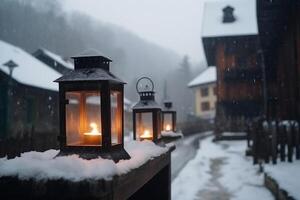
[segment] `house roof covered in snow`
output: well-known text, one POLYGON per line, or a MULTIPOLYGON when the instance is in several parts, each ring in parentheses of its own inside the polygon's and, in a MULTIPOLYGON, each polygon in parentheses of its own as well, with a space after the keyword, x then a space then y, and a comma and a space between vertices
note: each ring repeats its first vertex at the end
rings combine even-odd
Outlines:
POLYGON ((11 60, 18 65, 13 71, 12 77, 18 82, 23 84, 32 86, 45 89, 56 91, 58 90, 58 84, 53 82, 56 79, 62 75, 57 72, 31 55, 20 48, 12 45, 1 40, 0 41, 0 70, 9 75, 9 71, 8 67, 4 65, 6 63, 11 60))
POLYGON ((49 57, 62 65, 70 69, 74 69, 74 65, 72 63, 65 60, 59 55, 56 54, 44 48, 41 48, 34 53, 35 54, 39 53, 39 51, 42 52, 49 57))
POLYGON ((221 37, 226 36, 249 35, 258 35, 258 29, 256 11, 256 0, 217 0, 209 1, 207 0, 204 4, 203 16, 202 33, 202 37, 221 37), (233 20, 225 20, 223 23, 223 19, 224 13, 228 19, 228 13, 229 15, 229 19, 233 20), (232 13, 233 17, 231 19, 230 16, 232 13))
POLYGON ((188 87, 193 87, 206 84, 212 83, 216 82, 216 67, 214 66, 210 66, 202 72, 188 84, 188 87))

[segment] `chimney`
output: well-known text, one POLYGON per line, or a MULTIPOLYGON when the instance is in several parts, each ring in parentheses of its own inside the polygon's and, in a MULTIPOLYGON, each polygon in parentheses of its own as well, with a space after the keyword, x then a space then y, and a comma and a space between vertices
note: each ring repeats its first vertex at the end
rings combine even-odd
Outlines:
POLYGON ((234 12, 234 8, 228 5, 228 7, 227 5, 224 9, 223 7, 223 23, 231 23, 235 21, 236 21, 236 19, 233 13, 234 12))

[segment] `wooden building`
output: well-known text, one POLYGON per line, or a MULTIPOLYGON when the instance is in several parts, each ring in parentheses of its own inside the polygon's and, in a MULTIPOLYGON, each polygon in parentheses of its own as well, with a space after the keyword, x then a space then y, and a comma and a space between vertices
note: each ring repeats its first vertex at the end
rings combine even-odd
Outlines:
POLYGON ((217 100, 216 123, 216 133, 220 133, 224 131, 241 131, 245 129, 245 122, 263 114, 263 102, 261 57, 260 50, 256 12, 256 0, 246 0, 242 1, 236 0, 225 0, 223 1, 205 1, 204 8, 202 30, 202 39, 205 53, 208 65, 213 65, 217 67, 217 100))
POLYGON ((188 87, 192 89, 194 93, 195 101, 195 111, 194 109, 195 116, 200 117, 198 118, 205 119, 214 120, 215 116, 216 108, 216 98, 217 100, 216 91, 216 68, 215 66, 211 66, 209 67, 203 71, 188 84, 188 87))
POLYGON ((68 72, 74 68, 72 63, 58 55, 44 48, 41 48, 39 49, 33 53, 33 56, 40 60, 42 62, 49 66, 55 70, 62 74, 64 74, 67 72, 68 72))
POLYGON ((45 150, 51 148, 55 148, 57 143, 58 127, 58 85, 52 81, 62 75, 54 70, 23 50, 4 41, 0 41, 0 125, 0 155, 12 153, 18 153, 29 150, 45 150))
POLYGON ((266 89, 265 94, 267 107, 265 111, 267 119, 288 120, 300 120, 300 101, 299 97, 300 91, 300 39, 300 1, 296 0, 276 0, 274 1, 257 1, 257 16, 259 36, 264 62, 264 67, 266 72, 265 81, 266 79, 265 85, 266 89))

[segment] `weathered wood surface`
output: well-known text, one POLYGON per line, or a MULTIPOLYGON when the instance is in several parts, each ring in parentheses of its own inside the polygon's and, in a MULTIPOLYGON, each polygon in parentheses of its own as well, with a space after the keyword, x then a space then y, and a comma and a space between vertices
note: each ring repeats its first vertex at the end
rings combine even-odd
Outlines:
POLYGON ((260 121, 262 120, 254 122, 252 125, 253 127, 249 132, 253 140, 253 147, 252 145, 254 164, 258 164, 258 160, 264 160, 265 163, 269 163, 271 157, 272 159, 272 163, 276 165, 278 157, 283 162, 287 161, 289 162, 293 162, 293 158, 294 156, 297 160, 300 159, 300 140, 299 123, 295 121, 260 121))
POLYGON ((170 157, 171 151, 175 149, 173 148, 166 153, 149 161, 140 167, 131 171, 125 175, 116 176, 111 180, 93 180, 89 179, 78 182, 74 182, 62 179, 56 180, 38 181, 33 179, 27 180, 20 180, 16 177, 0 177, 0 199, 41 199, 45 200, 62 199, 91 199, 89 200, 98 199, 110 200, 141 199, 171 199, 171 161, 170 157))

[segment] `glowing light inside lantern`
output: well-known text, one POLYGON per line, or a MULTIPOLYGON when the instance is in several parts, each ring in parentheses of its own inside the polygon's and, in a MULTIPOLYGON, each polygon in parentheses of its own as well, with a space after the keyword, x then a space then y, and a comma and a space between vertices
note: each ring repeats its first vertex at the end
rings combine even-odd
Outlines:
POLYGON ((168 123, 165 127, 166 132, 167 131, 171 131, 171 127, 168 123))
POLYGON ((100 145, 102 142, 101 132, 99 132, 98 127, 98 125, 96 123, 92 122, 91 124, 90 122, 91 131, 89 132, 84 133, 84 144, 87 145, 100 145))
POLYGON ((140 135, 140 138, 143 139, 151 139, 152 137, 152 135, 151 135, 149 130, 145 129, 142 135, 140 135))
POLYGON ((97 136, 101 135, 101 132, 99 132, 98 127, 98 125, 96 123, 92 122, 91 124, 90 122, 90 126, 92 130, 89 132, 84 133, 84 135, 99 135, 97 136))

